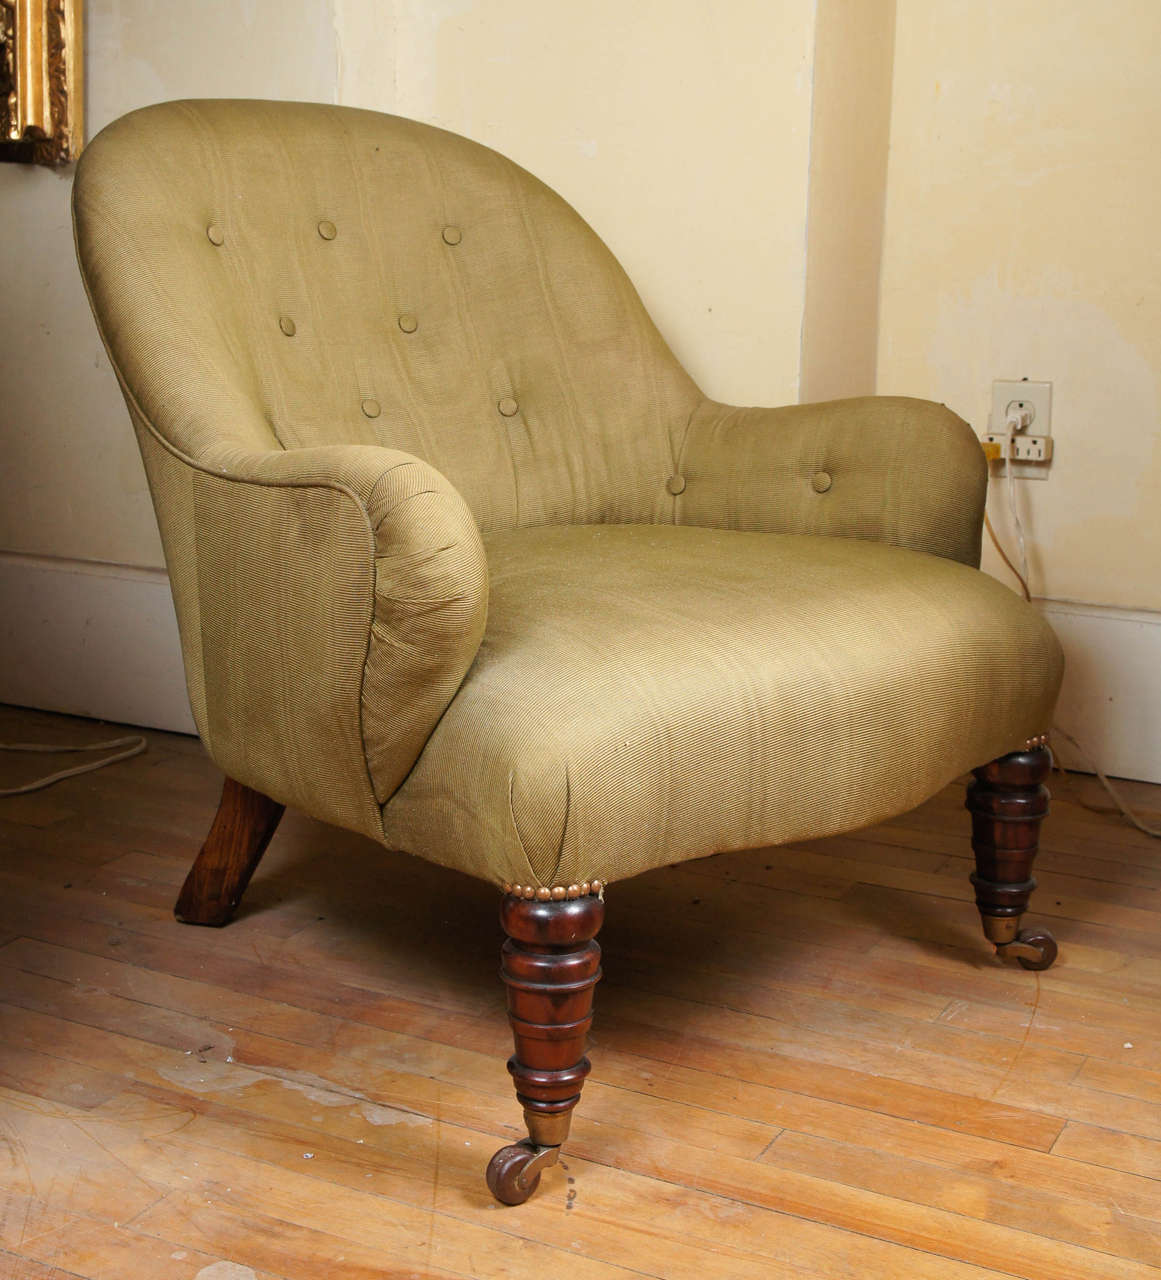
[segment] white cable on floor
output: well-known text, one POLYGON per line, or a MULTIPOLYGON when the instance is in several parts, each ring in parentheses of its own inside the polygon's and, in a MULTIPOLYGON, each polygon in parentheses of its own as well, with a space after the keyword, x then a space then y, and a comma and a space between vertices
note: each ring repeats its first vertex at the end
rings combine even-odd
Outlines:
MULTIPOLYGON (((1028 582, 1028 574, 1024 532, 1015 505, 1012 465, 1015 432, 1021 423, 1014 414, 1008 418, 1004 464, 1008 501, 1014 528, 1018 537, 1023 573, 1016 568, 1006 553, 985 511, 985 526, 998 553, 1020 583, 1025 599, 1031 603, 1032 598, 1028 582)), ((1095 775, 1124 819, 1144 834, 1153 838, 1161 838, 1161 830, 1150 827, 1141 820, 1123 800, 1099 765, 1072 735, 1054 724, 1052 732, 1069 742, 1095 775)), ((1068 771, 1055 759, 1055 766, 1067 776, 1068 771)))
MULTIPOLYGON (((1140 820, 1114 788, 1111 782, 1095 761, 1073 736, 1055 724, 1052 729, 1052 733, 1060 736, 1070 743, 1084 761, 1092 770, 1124 818, 1145 835, 1155 838, 1161 839, 1161 829, 1150 827, 1140 820)), ((1067 775, 1067 770, 1057 762, 1057 767, 1067 775)))
POLYGON ((0 789, 0 797, 8 797, 40 790, 64 779, 94 771, 138 755, 147 749, 146 738, 139 736, 133 736, 84 745, 65 745, 10 743, 0 743, 0 751, 43 753, 89 752, 125 748, 117 754, 104 759, 56 772, 18 787, 0 789))

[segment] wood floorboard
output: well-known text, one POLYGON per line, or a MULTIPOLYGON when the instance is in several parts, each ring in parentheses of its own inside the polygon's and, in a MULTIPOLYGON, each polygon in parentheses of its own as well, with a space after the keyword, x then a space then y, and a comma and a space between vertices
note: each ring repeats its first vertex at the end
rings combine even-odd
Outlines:
POLYGON ((0 1280, 78 1280, 78 1272, 67 1272, 57 1267, 46 1266, 26 1256, 19 1256, 5 1249, 0 1249, 0 1280))
MULTIPOLYGON (((478 1277, 887 1279, 1161 1280, 1161 847, 1120 821, 1086 777, 1063 778, 1042 846, 1032 918, 1050 922, 1062 949, 1056 968, 1039 975, 998 964, 980 934, 966 877, 971 865, 960 785, 878 828, 776 850, 724 855, 613 886, 589 1078, 564 1159, 525 1206, 504 1210, 488 1196, 481 1173, 491 1151, 523 1133, 509 1078, 493 889, 288 813, 234 923, 224 930, 181 928, 171 905, 215 809, 221 780, 195 740, 147 731, 147 754, 0 807, 0 1280, 351 1280, 478 1277)), ((0 706, 0 737, 64 743, 118 736, 120 727, 0 706)), ((1161 787, 1125 788, 1141 811, 1161 811, 1161 787)))
MULTIPOLYGON (((118 1280, 122 1277, 164 1277, 168 1280, 232 1280, 230 1260, 201 1251, 180 1247, 172 1241, 131 1229, 105 1215, 91 1216, 68 1212, 49 1204, 9 1192, 0 1203, 0 1245, 20 1260, 42 1268, 39 1272, 20 1269, 14 1273, 21 1280, 38 1275, 78 1277, 84 1280, 118 1280)), ((292 1280, 289 1276, 251 1270, 245 1273, 245 1280, 292 1280)))

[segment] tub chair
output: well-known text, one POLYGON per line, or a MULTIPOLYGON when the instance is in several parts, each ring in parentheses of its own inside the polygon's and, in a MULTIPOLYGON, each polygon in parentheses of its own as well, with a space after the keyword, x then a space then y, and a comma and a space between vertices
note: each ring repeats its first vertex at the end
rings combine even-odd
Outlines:
POLYGON ((706 399, 666 346, 618 262, 576 212, 529 173, 485 146, 411 120, 337 106, 211 99, 155 105, 115 121, 85 149, 74 181, 75 236, 84 283, 140 443, 165 547, 196 728, 226 779, 219 812, 175 907, 179 921, 227 923, 286 806, 496 885, 515 1052, 509 1064, 530 1137, 493 1157, 487 1181, 501 1201, 520 1203, 557 1156, 589 1066, 583 1050, 600 969, 596 936, 617 881, 670 863, 846 832, 907 811, 970 769, 976 899, 988 939, 1031 969, 1051 964, 1056 945, 1045 931, 1021 930, 1051 761, 1045 742, 1061 673, 1060 647, 1037 611, 978 569, 987 463, 968 425, 940 404, 894 397, 740 409, 706 399))

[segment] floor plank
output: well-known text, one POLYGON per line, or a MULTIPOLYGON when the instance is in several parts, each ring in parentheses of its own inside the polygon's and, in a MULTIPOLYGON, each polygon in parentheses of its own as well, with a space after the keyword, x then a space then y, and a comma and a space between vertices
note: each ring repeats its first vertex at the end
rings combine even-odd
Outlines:
MULTIPOLYGON (((1062 949, 1056 968, 1038 975, 999 965, 982 939, 971 902, 967 824, 959 786, 878 828, 779 850, 721 856, 613 886, 603 943, 606 969, 590 1053, 594 1066, 564 1159, 525 1207, 506 1211, 491 1201, 480 1176, 490 1151, 522 1132, 503 1061, 510 1050, 496 970, 495 891, 289 813, 231 927, 219 931, 176 926, 171 904, 215 808, 221 780, 195 740, 149 731, 147 754, 0 807, 0 1280, 369 1280, 373 1277, 660 1277, 671 1280, 924 1276, 924 1280, 1161 1280, 1161 848, 1116 818, 1087 778, 1062 780, 1040 856, 1034 918, 1051 920, 1062 949)), ((0 707, 3 737, 59 742, 117 736, 119 727, 0 707)), ((1131 787, 1141 810, 1161 810, 1161 787, 1131 787)))

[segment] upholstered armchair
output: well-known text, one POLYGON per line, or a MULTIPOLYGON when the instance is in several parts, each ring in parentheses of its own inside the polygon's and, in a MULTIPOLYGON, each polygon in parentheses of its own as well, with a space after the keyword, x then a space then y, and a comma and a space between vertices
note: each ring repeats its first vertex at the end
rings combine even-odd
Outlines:
POLYGON ((206 101, 152 106, 113 123, 84 152, 75 181, 75 228, 83 279, 141 445, 172 580, 193 714, 205 747, 226 775, 221 807, 176 906, 180 921, 218 926, 228 921, 286 805, 497 886, 515 1053, 509 1064, 531 1136, 493 1157, 488 1184, 508 1204, 525 1200, 565 1139, 583 1081, 604 903, 618 880, 682 860, 845 832, 908 810, 969 769, 977 902, 988 939, 1031 969, 1051 964, 1056 946, 1047 933, 1022 930, 1050 759, 1045 742, 1062 669, 1058 644, 1038 613, 978 568, 987 464, 968 426, 942 405, 896 397, 747 410, 707 401, 666 347, 617 261, 571 207, 517 165, 469 140, 405 119, 326 105, 206 101))

